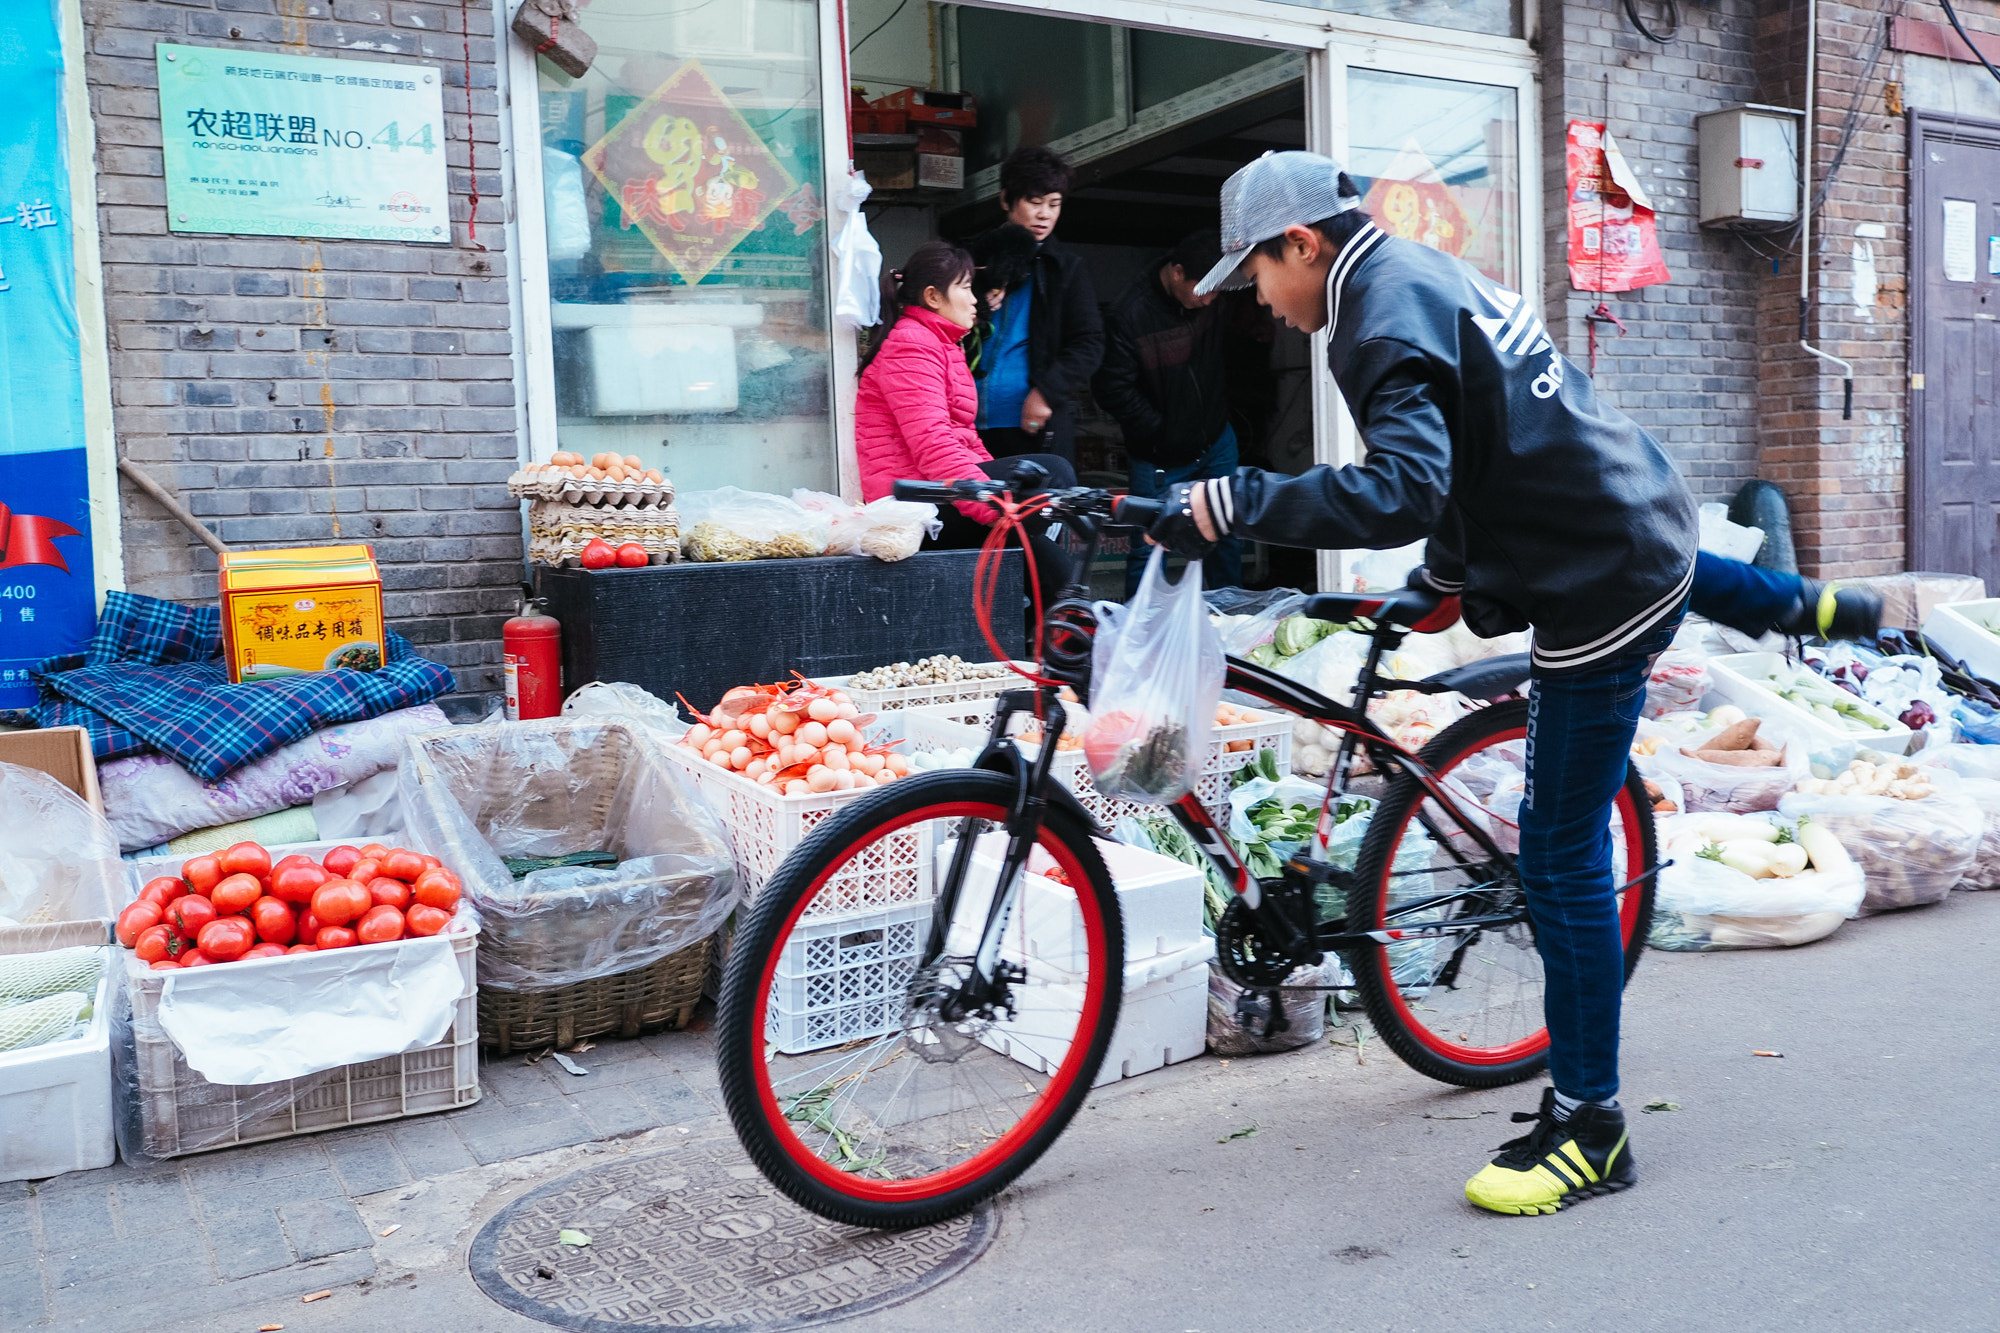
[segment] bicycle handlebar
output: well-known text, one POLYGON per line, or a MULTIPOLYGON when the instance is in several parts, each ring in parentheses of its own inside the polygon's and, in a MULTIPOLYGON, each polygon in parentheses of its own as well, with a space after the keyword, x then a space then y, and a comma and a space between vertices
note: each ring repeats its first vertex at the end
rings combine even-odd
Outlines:
POLYGON ((1020 500, 1043 495, 1051 500, 1046 512, 1051 519, 1078 517, 1100 519, 1116 525, 1147 529, 1164 513, 1160 501, 1111 493, 1105 490, 1082 487, 1045 491, 1046 473, 1029 479, 1030 487, 1020 488, 1021 476, 1009 481, 981 478, 941 482, 901 479, 892 483, 892 496, 899 500, 935 503, 966 502, 992 504, 997 497, 1011 495, 1020 500))

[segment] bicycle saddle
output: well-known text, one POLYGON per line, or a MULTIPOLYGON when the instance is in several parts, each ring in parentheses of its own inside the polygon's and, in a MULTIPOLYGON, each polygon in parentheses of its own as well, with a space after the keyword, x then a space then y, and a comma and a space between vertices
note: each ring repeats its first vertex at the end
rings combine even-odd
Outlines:
POLYGON ((1317 593, 1308 598, 1302 613, 1312 618, 1340 622, 1363 618, 1426 632, 1442 630, 1458 619, 1458 600, 1424 589, 1405 588, 1377 593, 1317 593))

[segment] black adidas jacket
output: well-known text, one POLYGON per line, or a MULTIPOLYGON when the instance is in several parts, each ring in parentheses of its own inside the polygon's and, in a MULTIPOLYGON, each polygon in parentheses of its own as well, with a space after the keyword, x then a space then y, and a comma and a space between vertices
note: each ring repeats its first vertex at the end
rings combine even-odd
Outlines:
POLYGON ((1427 537, 1427 577, 1442 591, 1461 593, 1465 622, 1483 637, 1534 627, 1534 665, 1545 674, 1589 669, 1615 656, 1678 613, 1691 584, 1697 539, 1695 502, 1660 444, 1627 417, 1595 397, 1590 381, 1556 350, 1530 304, 1454 258, 1363 224, 1340 250, 1329 276, 1329 364, 1368 450, 1365 463, 1348 467, 1317 466, 1297 477, 1242 467, 1216 497, 1222 526, 1231 533, 1283 545, 1326 549, 1395 547, 1427 537))

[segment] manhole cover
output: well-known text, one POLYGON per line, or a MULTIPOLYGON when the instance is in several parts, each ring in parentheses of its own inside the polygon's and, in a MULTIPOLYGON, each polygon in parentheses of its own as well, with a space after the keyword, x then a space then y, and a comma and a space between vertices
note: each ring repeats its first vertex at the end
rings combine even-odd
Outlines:
POLYGON ((800 1208, 767 1184, 733 1138, 721 1137, 587 1169, 537 1189, 509 1205, 480 1230, 470 1248, 471 1275, 486 1293, 510 1309, 551 1325, 573 1330, 619 1330, 635 1327, 725 1327, 742 1330, 779 1330, 823 1324, 900 1303, 953 1276, 983 1253, 998 1222, 991 1204, 959 1219, 921 1230, 889 1234, 838 1226, 800 1208), (561 1245, 558 1233, 568 1228, 591 1238, 587 1247, 561 1245))

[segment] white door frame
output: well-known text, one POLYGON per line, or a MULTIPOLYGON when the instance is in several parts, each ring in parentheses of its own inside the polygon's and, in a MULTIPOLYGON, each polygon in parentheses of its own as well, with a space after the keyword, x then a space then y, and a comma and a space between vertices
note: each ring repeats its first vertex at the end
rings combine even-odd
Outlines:
MULTIPOLYGON (((1529 41, 1346 15, 1267 0, 982 0, 981 7, 1093 21, 1298 50, 1307 54, 1306 109, 1309 147, 1339 158, 1347 153, 1346 70, 1357 65, 1513 88, 1518 91, 1522 290, 1532 301, 1540 290, 1540 186, 1536 83, 1538 61, 1529 41)), ((524 43, 511 39, 499 74, 512 144, 505 163, 516 225, 519 308, 515 312, 525 365, 527 457, 543 461, 558 448, 535 57, 524 43)), ((829 196, 849 163, 844 0, 817 0, 823 109, 822 152, 829 196)), ((832 329, 834 434, 842 491, 858 497, 853 432, 856 333, 837 324, 832 329)), ((1315 461, 1333 463, 1355 462, 1360 447, 1324 361, 1324 333, 1314 336, 1315 461)), ((1345 587, 1346 552, 1320 553, 1320 587, 1345 587)), ((850 216, 828 203, 826 273, 836 271, 830 241, 850 216)), ((1532 24, 1535 6, 1524 3, 1525 18, 1532 24)))

